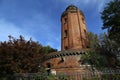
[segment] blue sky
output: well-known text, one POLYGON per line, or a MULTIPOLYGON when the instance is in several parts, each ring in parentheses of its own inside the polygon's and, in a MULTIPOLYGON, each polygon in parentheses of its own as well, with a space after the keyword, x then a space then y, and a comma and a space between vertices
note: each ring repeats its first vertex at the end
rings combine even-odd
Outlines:
POLYGON ((106 3, 110 1, 111 0, 0 0, 0 41, 4 41, 8 40, 8 35, 13 35, 11 36, 18 38, 20 34, 21 35, 22 35, 28 40, 31 36, 34 41, 37 41, 44 46, 50 45, 50 46, 59 50, 61 49, 61 22, 60 20, 62 12, 66 9, 66 7, 70 5, 70 4, 74 4, 76 6, 81 10, 82 10, 85 16, 88 30, 97 34, 104 32, 101 28, 102 26, 102 21, 100 17, 100 12, 102 12, 103 8, 104 8, 106 3))

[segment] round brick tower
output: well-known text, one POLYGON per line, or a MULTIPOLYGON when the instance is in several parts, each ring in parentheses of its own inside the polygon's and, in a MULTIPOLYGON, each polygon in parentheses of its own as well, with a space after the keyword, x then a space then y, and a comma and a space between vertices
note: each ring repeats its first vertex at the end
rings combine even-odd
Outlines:
POLYGON ((61 19, 62 27, 61 34, 62 32, 61 37, 62 35, 61 40, 62 40, 61 47, 62 51, 50 53, 44 57, 43 58, 43 65, 46 69, 47 70, 56 74, 63 73, 68 73, 66 74, 75 73, 83 73, 87 71, 85 70, 80 66, 82 65, 81 58, 81 54, 85 54, 86 50, 89 46, 89 44, 87 32, 86 23, 85 18, 82 12, 82 11, 79 10, 76 6, 72 5, 71 5, 66 8, 66 9, 62 14, 61 19))
POLYGON ((61 22, 62 28, 61 32, 62 30, 61 34, 62 32, 61 37, 62 38, 61 41, 62 42, 61 47, 62 51, 64 50, 79 49, 85 49, 89 47, 88 38, 87 30, 86 25, 86 23, 84 15, 81 10, 79 10, 76 6, 72 5, 70 5, 70 7, 69 5, 63 13, 61 17, 61 22))

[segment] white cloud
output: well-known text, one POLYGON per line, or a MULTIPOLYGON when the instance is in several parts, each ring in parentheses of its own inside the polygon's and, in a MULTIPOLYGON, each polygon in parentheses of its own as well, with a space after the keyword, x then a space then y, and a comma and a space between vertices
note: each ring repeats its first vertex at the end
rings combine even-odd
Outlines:
POLYGON ((59 0, 62 2, 68 5, 73 4, 77 6, 79 6, 90 7, 91 5, 95 5, 95 7, 99 10, 97 11, 101 11, 104 6, 106 2, 110 1, 111 0, 106 1, 108 0, 59 0))
POLYGON ((80 4, 84 5, 88 4, 92 3, 91 4, 96 2, 97 1, 99 0, 60 0, 63 2, 69 4, 76 4, 74 5, 80 4))
POLYGON ((82 3, 84 5, 90 4, 91 3, 92 4, 96 2, 96 0, 83 0, 81 1, 79 0, 79 3, 82 3))
POLYGON ((57 31, 56 33, 56 30, 59 30, 59 28, 57 28, 55 22, 52 21, 50 16, 47 14, 48 15, 40 13, 35 13, 37 14, 32 15, 31 19, 27 20, 25 20, 22 24, 24 30, 31 33, 33 36, 34 34, 34 36, 37 40, 38 41, 44 46, 49 45, 53 48, 58 48, 56 49, 60 50, 60 47, 57 46, 60 46, 60 41, 61 41, 60 37, 60 33, 57 31))
POLYGON ((59 52, 61 50, 61 46, 57 44, 57 43, 53 41, 54 42, 50 41, 48 41, 44 44, 47 44, 45 46, 49 45, 53 48, 57 49, 59 52))
POLYGON ((106 0, 100 0, 102 1, 98 2, 98 11, 101 11, 103 8, 106 2, 104 1, 106 0))
POLYGON ((16 38, 17 38, 21 35, 23 35, 25 38, 26 39, 28 40, 31 36, 28 34, 23 32, 26 32, 24 31, 17 26, 13 23, 9 22, 4 19, 0 19, 0 41, 4 41, 8 40, 8 35, 10 35, 16 38))
MULTIPOLYGON (((53 48, 57 48, 58 50, 60 50, 60 46, 59 46, 60 44, 58 43, 60 41, 60 37, 59 38, 54 37, 54 33, 52 31, 50 26, 51 26, 49 22, 48 24, 45 24, 46 21, 43 20, 40 20, 40 21, 43 21, 39 23, 39 20, 35 20, 35 21, 38 21, 37 23, 34 23, 33 19, 32 21, 30 21, 29 23, 26 23, 26 24, 24 23, 23 25, 25 26, 29 26, 25 28, 21 28, 18 25, 15 25, 15 24, 4 19, 0 19, 0 41, 7 41, 8 40, 8 35, 14 36, 13 37, 18 38, 20 35, 23 35, 25 37, 25 39, 27 39, 27 40, 30 39, 30 37, 32 37, 32 38, 34 41, 42 41, 43 45, 46 46, 46 45, 50 45, 51 47, 53 47, 53 48), (40 26, 35 28, 34 26, 37 26, 38 25, 38 23, 42 26, 40 26), (35 35, 40 35, 40 36, 36 36, 36 38, 34 38, 35 37, 35 35), (37 24, 37 25, 34 24, 37 24), (33 35, 33 36, 30 36, 33 35), (41 39, 41 40, 38 40, 41 39), (33 22, 32 22, 33 21, 33 22), (25 24, 25 25, 24 24, 25 24), (33 32, 32 31, 33 31, 33 32), (32 32, 32 33, 31 33, 32 32), (40 38, 39 38, 40 37, 40 38), (42 38, 43 38, 43 39, 42 38), (57 43, 57 44, 56 44, 57 43), (58 45, 59 44, 59 45, 58 45)), ((41 42, 40 42, 41 43, 41 42)))
POLYGON ((80 0, 67 0, 65 1, 71 4, 75 4, 80 2, 80 0))

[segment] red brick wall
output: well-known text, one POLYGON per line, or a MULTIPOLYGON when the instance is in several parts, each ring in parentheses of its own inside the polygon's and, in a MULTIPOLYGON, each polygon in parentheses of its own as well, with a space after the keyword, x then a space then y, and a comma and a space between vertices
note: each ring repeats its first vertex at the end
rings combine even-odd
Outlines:
POLYGON ((62 24, 62 32, 61 30, 62 35, 60 36, 62 36, 61 43, 62 41, 61 46, 62 44, 61 49, 64 50, 65 50, 66 45, 70 51, 70 49, 85 49, 87 46, 88 42, 87 31, 85 19, 83 15, 79 10, 77 10, 73 12, 72 12, 68 10, 65 15, 61 17, 62 21, 61 20, 62 24), (65 30, 67 30, 68 34, 67 38, 66 36, 65 38, 65 30), (67 19, 67 21, 65 24, 65 19, 67 19), (85 33, 86 31, 86 35, 85 33))

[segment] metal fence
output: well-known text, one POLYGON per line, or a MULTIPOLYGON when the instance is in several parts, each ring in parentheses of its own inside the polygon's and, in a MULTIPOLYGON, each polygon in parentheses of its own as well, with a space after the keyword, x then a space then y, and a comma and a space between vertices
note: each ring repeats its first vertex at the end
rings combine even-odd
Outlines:
POLYGON ((0 79, 1 80, 120 80, 120 69, 114 69, 116 70, 111 69, 107 70, 109 69, 104 69, 100 70, 99 71, 97 70, 85 73, 71 73, 67 74, 63 73, 65 74, 50 75, 49 76, 45 73, 39 74, 41 73, 20 73, 22 74, 18 73, 17 73, 11 76, 8 76, 8 78, 0 79))

